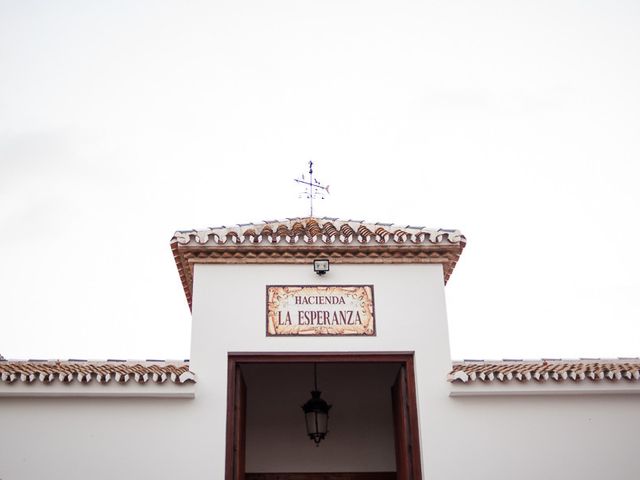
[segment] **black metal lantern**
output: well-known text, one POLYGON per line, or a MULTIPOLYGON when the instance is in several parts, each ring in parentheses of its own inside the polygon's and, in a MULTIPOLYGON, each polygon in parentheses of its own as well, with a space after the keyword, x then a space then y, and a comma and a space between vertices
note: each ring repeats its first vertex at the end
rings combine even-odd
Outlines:
POLYGON ((308 436, 315 442, 316 446, 319 446, 320 441, 323 440, 328 432, 328 413, 331 407, 326 401, 320 398, 321 394, 317 387, 317 367, 314 363, 314 389, 311 393, 311 397, 302 407, 305 414, 306 427, 308 436))

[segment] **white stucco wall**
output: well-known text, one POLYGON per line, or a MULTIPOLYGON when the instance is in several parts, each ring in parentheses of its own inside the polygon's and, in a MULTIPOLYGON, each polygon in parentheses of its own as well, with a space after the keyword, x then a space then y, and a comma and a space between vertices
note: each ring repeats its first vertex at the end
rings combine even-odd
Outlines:
POLYGON ((639 397, 635 395, 602 395, 478 397, 452 398, 445 378, 450 365, 442 271, 439 265, 334 265, 326 277, 315 276, 310 265, 196 265, 194 291, 191 368, 199 375, 195 399, 110 399, 0 398, 0 476, 1 480, 150 478, 159 479, 222 479, 224 474, 227 352, 415 351, 416 375, 424 478, 445 480, 494 479, 639 479, 640 469, 636 456, 636 440, 640 425, 639 397), (323 284, 373 284, 375 288, 377 337, 265 337, 265 284, 323 284))
POLYGON ((186 399, 134 398, 20 398, 0 398, 0 479, 5 480, 38 480, 93 479, 100 480, 154 478, 196 478, 183 476, 194 472, 193 466, 202 461, 189 450, 184 442, 193 435, 193 400, 186 399))
MULTIPOLYGON (((430 392, 438 392, 447 398, 446 374, 450 366, 442 272, 441 265, 332 265, 331 272, 323 277, 317 276, 309 265, 196 265, 193 314, 191 367, 199 374, 198 393, 195 402, 205 401, 213 406, 203 419, 209 431, 218 433, 213 440, 218 445, 224 446, 225 416, 214 412, 224 412, 226 405, 225 391, 219 388, 227 382, 227 352, 308 352, 331 351, 335 352, 416 351, 419 390, 428 397, 430 392), (266 337, 265 286, 271 284, 338 284, 374 284, 377 337, 266 337), (421 358, 425 363, 429 368, 420 367, 421 358)), ((224 447, 212 453, 211 463, 206 466, 207 475, 220 476, 224 470, 224 447)), ((197 447, 210 450, 209 446, 201 444, 197 447)))
POLYGON ((590 395, 586 396, 564 395, 560 396, 513 396, 452 398, 444 402, 442 423, 446 423, 447 434, 436 453, 424 452, 427 463, 425 478, 458 479, 470 478, 481 479, 546 479, 550 480, 583 479, 640 479, 640 465, 637 454, 637 433, 640 427, 640 415, 637 410, 640 399, 637 395, 590 395))

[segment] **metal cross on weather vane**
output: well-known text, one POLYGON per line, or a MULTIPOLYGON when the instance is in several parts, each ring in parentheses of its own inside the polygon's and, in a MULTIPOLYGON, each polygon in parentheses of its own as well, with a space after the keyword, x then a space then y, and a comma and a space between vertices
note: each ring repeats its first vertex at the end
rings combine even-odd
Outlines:
POLYGON ((300 179, 294 179, 295 182, 302 184, 306 186, 305 191, 301 193, 299 198, 304 195, 310 202, 310 216, 313 217, 313 200, 318 197, 324 200, 324 193, 329 194, 329 185, 323 185, 315 179, 313 177, 313 162, 309 160, 309 181, 306 180, 303 173, 300 179))

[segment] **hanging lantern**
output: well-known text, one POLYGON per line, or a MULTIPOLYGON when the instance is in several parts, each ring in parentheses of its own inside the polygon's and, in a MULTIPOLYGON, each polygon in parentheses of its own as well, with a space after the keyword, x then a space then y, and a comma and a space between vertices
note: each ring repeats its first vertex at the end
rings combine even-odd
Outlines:
POLYGON ((314 363, 314 389, 311 393, 311 397, 302 407, 305 414, 306 427, 308 436, 315 442, 316 446, 323 440, 328 432, 328 413, 331 407, 326 401, 320 398, 321 394, 317 387, 317 367, 314 363))

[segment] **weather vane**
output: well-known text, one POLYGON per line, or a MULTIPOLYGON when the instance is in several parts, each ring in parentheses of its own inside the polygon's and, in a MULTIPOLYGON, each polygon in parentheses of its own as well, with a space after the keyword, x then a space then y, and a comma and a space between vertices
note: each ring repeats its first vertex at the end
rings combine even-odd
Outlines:
POLYGON ((316 198, 325 199, 324 195, 329 193, 329 185, 323 185, 315 179, 313 177, 313 162, 309 160, 309 181, 306 180, 304 174, 302 174, 300 179, 294 179, 295 182, 302 184, 306 186, 305 191, 299 195, 299 198, 306 197, 310 202, 310 216, 313 217, 313 200, 316 198))

